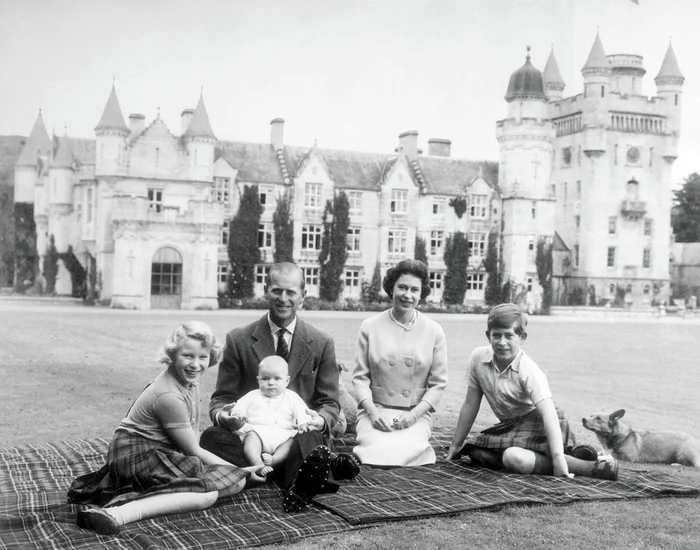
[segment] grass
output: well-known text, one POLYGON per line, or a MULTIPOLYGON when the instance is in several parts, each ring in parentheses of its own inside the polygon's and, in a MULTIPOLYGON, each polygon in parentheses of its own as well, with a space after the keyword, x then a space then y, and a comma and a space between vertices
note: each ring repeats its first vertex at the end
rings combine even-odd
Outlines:
MULTIPOLYGON (((261 316, 260 311, 180 312, 134 312, 74 307, 12 306, 3 310, 3 329, 0 333, 1 373, 4 382, 0 402, 0 440, 4 446, 111 435, 133 399, 162 368, 154 360, 157 348, 177 323, 194 317, 209 323, 218 335, 261 316)), ((555 401, 564 409, 580 441, 597 445, 591 434, 582 429, 580 419, 596 411, 626 408, 626 422, 637 427, 681 430, 700 438, 698 389, 697 344, 700 339, 700 321, 675 318, 607 321, 533 317, 525 349, 548 375, 555 401)), ((582 503, 566 506, 512 507, 498 511, 470 512, 451 517, 385 524, 376 527, 303 540, 287 546, 294 549, 447 548, 536 548, 677 549, 698 547, 700 539, 700 499, 675 499, 582 503)), ((435 315, 446 331, 450 364, 450 383, 435 421, 438 426, 454 426, 465 391, 464 379, 470 350, 485 343, 485 316, 435 315)), ((331 333, 335 339, 338 359, 351 365, 358 326, 367 313, 303 312, 307 319, 331 333)), ((700 487, 700 471, 669 466, 635 465, 639 468, 663 470, 681 482, 700 487)), ((215 368, 205 376, 202 394, 205 411, 216 380, 215 368)), ((495 419, 485 403, 474 428, 490 425, 495 419)))

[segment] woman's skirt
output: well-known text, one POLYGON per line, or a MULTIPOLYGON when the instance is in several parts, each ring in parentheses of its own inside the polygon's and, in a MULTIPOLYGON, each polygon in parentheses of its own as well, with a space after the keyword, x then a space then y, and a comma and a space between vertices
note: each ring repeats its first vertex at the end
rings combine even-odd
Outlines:
POLYGON ((202 492, 221 491, 249 477, 249 472, 232 465, 204 465, 199 458, 186 455, 166 443, 153 441, 140 436, 119 431, 115 435, 109 447, 106 464, 97 471, 75 478, 68 492, 68 502, 79 504, 97 504, 101 506, 113 506, 155 494, 185 492, 202 492))
MULTIPOLYGON (((536 409, 529 413, 520 417, 499 423, 474 436, 469 437, 465 446, 465 450, 471 447, 476 447, 497 450, 504 450, 511 447, 518 447, 538 452, 550 456, 550 449, 543 421, 536 409)), ((573 448, 576 444, 574 435, 571 431, 570 426, 561 409, 556 407, 563 442, 565 450, 573 448)))
MULTIPOLYGON (((358 445, 354 447, 353 451, 362 464, 390 466, 416 466, 435 463, 436 455, 429 441, 432 431, 432 420, 429 412, 420 416, 415 424, 406 429, 384 432, 373 428, 369 415, 362 409, 358 414, 356 429, 358 445)), ((379 413, 392 424, 394 419, 398 419, 405 411, 378 406, 379 413)))

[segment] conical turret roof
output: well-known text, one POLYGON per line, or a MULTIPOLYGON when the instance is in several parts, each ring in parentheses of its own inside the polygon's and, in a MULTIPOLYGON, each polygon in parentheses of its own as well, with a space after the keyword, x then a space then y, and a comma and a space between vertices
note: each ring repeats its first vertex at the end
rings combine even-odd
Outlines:
POLYGON ((188 126, 184 134, 187 137, 203 137, 212 139, 216 139, 212 129, 202 95, 201 94, 199 100, 188 126))
POLYGON ((51 141, 49 137, 40 111, 32 130, 25 144, 15 165, 19 167, 34 167, 37 162, 38 155, 42 153, 47 155, 51 148, 51 141))
POLYGON ((587 60, 582 70, 583 71, 594 69, 609 68, 610 66, 603 47, 599 32, 597 32, 596 36, 587 60))
POLYGON ((553 48, 552 49, 543 73, 543 78, 546 88, 550 89, 561 90, 565 89, 565 83, 562 78, 555 58, 553 48))
POLYGON ((51 167, 56 168, 73 168, 75 160, 69 139, 66 137, 61 138, 54 138, 56 144, 56 148, 53 159, 51 163, 51 167))
POLYGON ((514 72, 510 77, 508 89, 505 98, 509 102, 516 99, 537 99, 546 100, 543 85, 542 73, 530 63, 529 46, 525 64, 514 72))
POLYGON ((123 116, 116 93, 115 87, 113 86, 101 118, 98 124, 95 128, 95 131, 114 130, 122 131, 128 134, 129 130, 124 120, 123 116))
POLYGON ((660 69, 658 74, 655 78, 655 80, 671 78, 676 79, 682 79, 681 82, 685 79, 681 72, 676 59, 672 45, 669 41, 669 45, 660 69))

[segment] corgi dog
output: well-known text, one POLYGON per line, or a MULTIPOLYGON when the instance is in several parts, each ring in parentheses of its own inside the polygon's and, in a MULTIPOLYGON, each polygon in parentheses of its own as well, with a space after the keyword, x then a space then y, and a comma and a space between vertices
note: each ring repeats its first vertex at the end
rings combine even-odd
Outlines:
POLYGON ((700 468, 700 441, 682 432, 646 430, 636 430, 620 422, 620 418, 624 416, 625 410, 621 409, 611 413, 599 413, 582 419, 583 427, 595 433, 605 452, 609 452, 615 459, 632 462, 678 464, 700 468))

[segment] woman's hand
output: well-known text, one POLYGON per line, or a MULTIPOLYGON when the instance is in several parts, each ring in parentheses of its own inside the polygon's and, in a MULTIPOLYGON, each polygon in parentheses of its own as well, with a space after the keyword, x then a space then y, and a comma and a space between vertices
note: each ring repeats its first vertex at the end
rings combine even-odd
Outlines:
POLYGON ((370 419, 373 427, 378 430, 386 432, 390 432, 394 430, 389 422, 386 418, 379 414, 373 414, 375 415, 370 415, 370 419))
POLYGON ((461 446, 457 446, 451 445, 448 450, 448 451, 445 456, 446 461, 447 460, 452 460, 458 458, 459 451, 461 450, 461 446))
POLYGON ((398 422, 394 423, 394 429, 407 429, 417 423, 418 418, 414 412, 410 411, 406 411, 398 418, 398 422))

